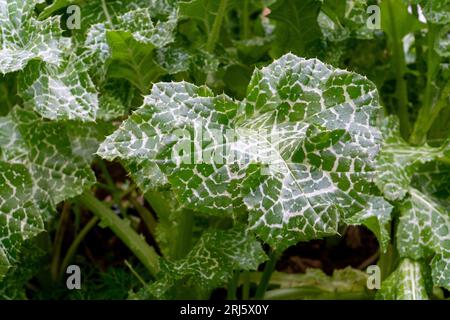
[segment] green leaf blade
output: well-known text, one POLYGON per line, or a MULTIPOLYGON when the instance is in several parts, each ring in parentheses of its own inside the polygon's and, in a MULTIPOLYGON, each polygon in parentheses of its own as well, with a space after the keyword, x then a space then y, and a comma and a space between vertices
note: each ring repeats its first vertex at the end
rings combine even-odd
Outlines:
POLYGON ((408 259, 404 259, 393 273, 383 282, 382 287, 377 293, 377 298, 387 300, 428 300, 429 298, 427 291, 426 276, 427 278, 425 267, 422 262, 413 261, 408 259))
POLYGON ((97 91, 88 74, 82 61, 72 54, 60 67, 50 66, 43 63, 30 63, 19 78, 19 91, 24 101, 24 104, 32 107, 40 114, 44 117, 53 120, 79 120, 89 122, 95 121, 97 117, 98 107, 98 96, 97 91))
POLYGON ((1 204, 0 207, 0 282, 5 275, 10 267, 16 263, 19 257, 21 247, 25 241, 34 237, 44 230, 44 225, 43 220, 33 199, 29 196, 32 192, 33 185, 31 177, 25 166, 18 164, 11 164, 0 161, 0 184, 2 187, 0 193, 1 204))
POLYGON ((4 74, 21 70, 33 59, 37 59, 52 64, 59 64, 61 58, 63 42, 61 40, 62 31, 59 25, 59 18, 55 16, 44 21, 38 21, 34 16, 34 12, 35 0, 29 0, 21 1, 3 0, 0 3, 0 73, 4 74))
POLYGON ((239 228, 227 230, 210 230, 205 232, 191 251, 186 258, 174 262, 162 261, 160 276, 161 278, 151 285, 149 291, 157 297, 163 297, 170 288, 178 281, 186 277, 189 279, 194 286, 201 286, 203 290, 213 288, 226 283, 232 276, 234 270, 256 270, 259 265, 267 259, 260 243, 250 234, 239 228))
POLYGON ((422 193, 415 189, 410 189, 410 198, 406 200, 402 208, 400 220, 397 232, 397 247, 401 257, 408 257, 414 259, 428 259, 433 256, 432 265, 432 273, 435 284, 442 286, 448 289, 450 286, 448 270, 449 270, 450 234, 450 217, 448 208, 438 202, 437 199, 422 193))
POLYGON ((249 214, 249 228, 275 248, 282 249, 297 242, 336 234, 339 225, 349 221, 359 224, 368 222, 372 216, 379 225, 378 233, 386 241, 388 216, 392 207, 382 199, 375 200, 376 193, 371 181, 373 177, 373 159, 378 150, 381 136, 374 124, 379 106, 376 88, 370 81, 356 74, 333 68, 314 59, 307 60, 288 54, 261 70, 256 70, 249 85, 247 98, 243 101, 236 101, 224 95, 216 96, 206 87, 199 87, 186 83, 159 83, 154 85, 151 94, 144 99, 144 104, 112 135, 108 137, 98 150, 100 156, 109 160, 119 158, 125 162, 151 160, 164 174, 182 204, 205 214, 220 215, 249 214), (201 147, 191 153, 191 139, 196 136, 202 138, 201 147), (185 150, 185 155, 173 151, 185 150), (201 157, 212 155, 210 160, 201 157))

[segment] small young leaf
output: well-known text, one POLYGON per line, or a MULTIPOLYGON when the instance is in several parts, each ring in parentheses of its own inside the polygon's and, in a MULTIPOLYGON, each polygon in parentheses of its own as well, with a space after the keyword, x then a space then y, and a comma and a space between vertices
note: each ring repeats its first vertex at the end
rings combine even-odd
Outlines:
POLYGON ((143 8, 130 11, 116 17, 115 22, 111 25, 105 22, 92 25, 88 32, 84 45, 87 50, 84 53, 84 59, 96 77, 103 82, 107 74, 113 78, 125 78, 143 92, 147 92, 151 83, 167 72, 157 64, 156 48, 161 48, 174 41, 173 32, 177 22, 176 14, 172 13, 163 21, 153 22, 151 8, 143 8))
POLYGON ((290 51, 301 56, 309 55, 313 55, 314 48, 320 40, 322 33, 318 23, 318 18, 320 11, 321 1, 315 0, 305 0, 301 1, 291 0, 279 0, 270 6, 271 12, 269 16, 270 19, 276 20, 275 39, 275 44, 272 49, 272 56, 279 57, 282 53, 290 51))
POLYGON ((127 32, 113 31, 108 31, 106 36, 108 44, 111 50, 111 54, 110 65, 108 71, 109 76, 113 78, 124 78, 128 80, 142 92, 147 92, 150 88, 152 83, 160 77, 165 72, 154 62, 154 52, 155 47, 151 44, 142 44, 135 40, 131 34, 127 32))
POLYGON ((418 146, 413 146, 407 143, 401 136, 398 122, 396 118, 392 116, 384 120, 382 125, 384 140, 383 146, 377 158, 377 169, 378 173, 375 177, 375 182, 386 198, 393 201, 403 199, 406 195, 409 189, 411 182, 413 176, 423 164, 431 163, 436 160, 444 157, 446 146, 435 148, 428 145, 418 146))
POLYGON ((367 25, 367 21, 369 17, 367 10, 369 5, 367 0, 347 0, 341 1, 325 0, 321 7, 321 12, 318 17, 318 22, 325 37, 331 41, 342 41, 352 37, 359 39, 369 39, 373 38, 374 30, 369 29, 367 25))

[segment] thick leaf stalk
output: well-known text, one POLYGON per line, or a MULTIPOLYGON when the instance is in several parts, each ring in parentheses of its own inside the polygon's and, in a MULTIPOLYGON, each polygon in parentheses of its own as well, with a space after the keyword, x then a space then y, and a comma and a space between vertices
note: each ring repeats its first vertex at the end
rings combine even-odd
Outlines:
POLYGON ((133 230, 128 223, 121 219, 112 211, 90 193, 86 192, 79 196, 77 200, 94 214, 101 219, 101 221, 113 231, 136 256, 148 270, 153 277, 159 272, 159 256, 152 247, 147 244, 144 239, 133 230))

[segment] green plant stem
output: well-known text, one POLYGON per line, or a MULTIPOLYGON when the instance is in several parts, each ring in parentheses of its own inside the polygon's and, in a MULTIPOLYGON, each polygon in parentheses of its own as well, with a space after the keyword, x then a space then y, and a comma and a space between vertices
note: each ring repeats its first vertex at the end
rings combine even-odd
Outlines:
POLYGON ((128 188, 120 192, 120 199, 122 199, 129 195, 131 193, 135 190, 136 190, 136 185, 132 184, 128 187, 128 188))
POLYGON ((280 255, 277 251, 272 251, 266 264, 259 284, 255 295, 255 299, 261 299, 263 298, 268 287, 271 276, 276 267, 276 263, 280 255))
POLYGON ((116 188, 111 188, 108 184, 104 184, 104 183, 97 182, 97 186, 101 188, 102 189, 103 189, 112 193, 114 193, 115 189, 116 188))
POLYGON ((107 7, 106 4, 105 0, 101 0, 101 4, 103 12, 105 16, 110 28, 113 29, 114 29, 114 24, 113 26, 112 20, 107 7))
POLYGON ((79 206, 77 203, 74 203, 72 209, 73 214, 74 212, 74 234, 78 234, 80 228, 81 220, 81 214, 79 206))
POLYGON ((450 89, 450 82, 449 80, 442 90, 440 95, 438 99, 434 105, 430 100, 429 105, 424 105, 419 112, 418 117, 415 123, 413 131, 410 138, 410 143, 414 145, 420 145, 424 143, 426 139, 427 134, 442 109, 449 105, 450 89))
POLYGON ((428 27, 427 46, 428 44, 427 57, 427 83, 426 85, 422 108, 420 110, 410 138, 410 143, 414 145, 420 145, 425 142, 427 134, 440 111, 443 109, 448 102, 448 97, 450 94, 450 82, 448 82, 441 92, 440 96, 436 102, 433 101, 433 96, 434 86, 433 82, 437 74, 440 59, 434 49, 436 39, 440 29, 440 27, 430 23, 429 22, 428 27))
MULTIPOLYGON (((423 75, 427 74, 426 73, 426 66, 424 62, 424 57, 422 45, 423 36, 422 35, 421 30, 417 30, 419 31, 414 32, 414 42, 416 53, 416 61, 418 68, 421 74, 420 81, 421 85, 422 84, 424 83, 423 79, 423 75)), ((418 19, 419 19, 418 6, 419 5, 413 5, 411 6, 413 15, 418 19)))
POLYGON ((130 263, 126 260, 125 259, 124 263, 130 270, 135 277, 136 277, 143 287, 146 287, 147 285, 147 284, 143 279, 134 269, 130 263))
POLYGON ((264 299, 271 300, 288 300, 309 299, 332 300, 361 300, 372 299, 373 297, 366 291, 332 292, 328 292, 315 287, 303 287, 299 288, 284 288, 271 290, 265 293, 264 299))
MULTIPOLYGON (((194 223, 194 215, 192 211, 187 209, 183 209, 177 222, 177 226, 173 233, 177 234, 171 244, 170 253, 171 251, 171 258, 176 259, 180 259, 185 257, 192 247, 192 231, 194 223)), ((144 194, 145 198, 159 218, 173 214, 173 209, 169 202, 168 196, 156 191, 151 191, 144 194)))
POLYGON ((158 217, 160 217, 164 215, 168 215, 172 210, 171 204, 167 198, 165 198, 163 192, 155 191, 149 191, 144 194, 145 201, 146 200, 147 201, 158 217))
POLYGON ((216 15, 213 25, 206 44, 206 50, 210 52, 213 52, 215 48, 220 32, 223 20, 226 12, 228 1, 229 0, 220 0, 219 6, 216 15))
POLYGON ((182 259, 188 254, 192 247, 192 234, 194 222, 194 215, 192 211, 188 210, 183 210, 183 214, 181 216, 179 220, 179 224, 177 228, 177 233, 174 245, 173 256, 174 259, 182 259))
POLYGON ((98 160, 98 164, 106 181, 109 188, 115 191, 116 187, 112 178, 110 175, 105 163, 101 158, 99 162, 98 160))
POLYGON ((86 236, 94 226, 98 223, 99 219, 99 218, 95 216, 90 219, 90 220, 82 229, 78 235, 76 237, 70 246, 62 262, 59 274, 60 278, 63 275, 64 271, 72 260, 79 246, 86 236))
POLYGON ((59 276, 60 262, 60 258, 62 246, 62 243, 64 239, 64 235, 69 217, 70 209, 70 203, 66 201, 64 203, 59 222, 56 232, 54 240, 53 245, 52 259, 50 268, 51 274, 53 281, 57 281, 59 276))
POLYGON ((159 272, 159 255, 155 252, 154 248, 150 247, 141 236, 132 229, 128 223, 121 219, 111 210, 91 194, 86 192, 77 198, 79 202, 87 208, 98 217, 100 218, 102 222, 113 231, 136 256, 148 270, 153 277, 159 272))
POLYGON ((250 35, 249 16, 249 0, 243 0, 241 15, 240 19, 241 25, 241 40, 243 40, 248 39, 250 35))
POLYGON ((239 280, 240 273, 239 271, 235 271, 232 278, 230 280, 228 284, 227 297, 228 300, 236 300, 237 298, 237 297, 236 293, 239 280))
POLYGON ((120 192, 117 188, 110 174, 104 161, 104 160, 101 159, 98 163, 98 164, 107 183, 108 189, 111 193, 114 200, 114 203, 117 205, 122 216, 126 217, 125 211, 123 209, 121 203, 121 199, 120 192))
POLYGON ((432 103, 432 99, 433 81, 438 70, 439 63, 440 59, 434 48, 440 27, 430 23, 428 23, 427 46, 428 47, 427 52, 427 67, 426 74, 427 82, 425 90, 425 94, 424 105, 426 107, 431 107, 432 103))
POLYGON ((390 244, 387 249, 385 253, 381 252, 380 253, 380 257, 377 264, 379 266, 381 273, 381 281, 384 281, 394 270, 397 262, 395 249, 393 244, 390 244))
POLYGON ((245 300, 249 300, 250 296, 250 275, 249 271, 244 271, 242 274, 243 282, 242 295, 242 299, 245 300))
POLYGON ((411 127, 408 110, 408 100, 407 83, 404 77, 406 70, 406 63, 403 48, 403 44, 396 27, 396 19, 394 10, 392 4, 392 0, 386 0, 388 4, 388 12, 391 23, 392 30, 391 31, 393 39, 391 39, 392 47, 393 61, 396 77, 396 95, 399 107, 398 109, 398 113, 400 120, 400 124, 402 136, 406 139, 408 138, 411 131, 411 127))
POLYGON ((438 161, 445 163, 449 165, 450 165, 450 159, 445 158, 441 157, 442 158, 438 158, 438 161))
POLYGON ((130 200, 134 207, 138 212, 144 222, 145 225, 149 232, 153 235, 155 234, 157 222, 150 211, 148 210, 135 199, 135 198, 131 197, 130 200))

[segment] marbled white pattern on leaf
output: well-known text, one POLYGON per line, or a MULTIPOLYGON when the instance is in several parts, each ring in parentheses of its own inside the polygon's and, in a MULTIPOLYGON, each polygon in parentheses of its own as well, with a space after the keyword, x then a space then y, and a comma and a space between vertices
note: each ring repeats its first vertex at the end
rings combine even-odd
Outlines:
POLYGON ((432 23, 441 24, 450 24, 450 0, 424 0, 422 5, 423 7, 423 13, 427 20, 432 23))
POLYGON ((0 118, 0 166, 2 167, 0 181, 0 250, 1 270, 0 275, 10 267, 19 252, 24 241, 31 238, 43 230, 43 222, 52 216, 58 203, 64 200, 78 195, 95 182, 94 174, 87 163, 73 153, 67 129, 62 123, 49 122, 45 121, 32 111, 14 108, 7 117, 0 118))
POLYGON ((17 262, 22 244, 27 240, 32 238, 44 230, 44 225, 42 217, 32 197, 29 196, 32 194, 33 183, 30 175, 26 167, 20 164, 12 164, 0 161, 0 282, 12 264, 17 262))
MULTIPOLYGON (((224 95, 215 96, 207 87, 199 87, 184 82, 155 84, 150 95, 145 97, 144 105, 129 117, 115 133, 107 138, 98 151, 99 155, 109 160, 119 158, 126 162, 142 163, 145 159, 150 160, 166 175, 180 202, 188 207, 208 214, 219 215, 249 212, 249 228, 255 230, 262 239, 276 248, 282 249, 299 241, 335 234, 340 223, 364 223, 372 218, 380 230, 386 227, 391 206, 376 194, 376 188, 370 183, 373 173, 373 159, 378 150, 381 137, 374 125, 379 106, 376 87, 365 78, 353 73, 333 68, 315 59, 307 60, 288 54, 266 67, 255 71, 249 85, 245 101, 236 101, 224 95), (196 135, 203 138, 191 159, 172 151, 182 149, 196 135), (199 161, 204 154, 213 154, 214 162, 199 161), (230 137, 229 130, 237 134, 230 137)), ((388 236, 388 232, 377 232, 381 236, 388 236)))
POLYGON ((105 78, 108 67, 118 69, 116 72, 128 79, 138 79, 157 68, 156 64, 152 66, 155 53, 153 53, 154 49, 162 47, 174 41, 173 31, 177 23, 177 19, 175 11, 171 12, 165 19, 155 22, 153 15, 152 8, 138 8, 117 16, 113 21, 106 21, 94 24, 89 28, 84 44, 86 50, 84 53, 84 61, 90 68, 95 75, 101 80, 105 78), (117 44, 122 41, 125 45, 117 44), (116 64, 122 64, 118 68, 116 64), (134 75, 138 72, 143 74, 134 75), (107 62, 110 57, 112 61, 107 62), (132 70, 127 71, 127 68, 132 70), (146 68, 145 73, 143 68, 146 68))
POLYGON ((96 89, 83 63, 79 58, 72 54, 63 61, 59 67, 43 63, 33 62, 29 64, 19 78, 19 90, 25 105, 30 105, 40 114, 46 118, 54 120, 70 120, 95 121, 98 110, 98 98, 96 89))
POLYGON ((367 0, 348 0, 338 1, 328 0, 323 3, 317 19, 318 23, 325 38, 331 41, 336 42, 347 40, 351 37, 359 39, 369 39, 373 38, 375 30, 369 28, 367 22, 367 10, 369 5, 367 0))
POLYGON ((411 188, 409 191, 410 198, 405 201, 401 210, 400 220, 396 236, 398 250, 401 257, 408 257, 414 259, 425 259, 433 257, 431 264, 434 285, 442 286, 448 289, 450 288, 450 212, 449 207, 439 203, 438 200, 419 191, 411 188))
POLYGON ((377 293, 377 298, 387 300, 427 300, 428 298, 426 277, 427 279, 426 269, 423 263, 407 259, 403 259, 397 268, 387 279, 383 281, 381 289, 377 293))
POLYGON ((62 31, 59 25, 59 17, 52 17, 42 21, 38 21, 34 15, 35 0, 0 0, 0 73, 4 74, 21 70, 27 65, 30 60, 36 59, 53 64, 60 64, 62 49, 61 35, 62 31))
POLYGON ((62 37, 62 31, 60 24, 59 17, 52 17, 42 21, 38 21, 34 14, 35 1, 27 0, 19 1, 1 0, 0 5, 0 39, 1 43, 0 58, 0 73, 7 73, 17 71, 22 71, 19 76, 21 84, 20 93, 26 104, 31 106, 45 118, 62 120, 67 119, 79 119, 85 121, 95 121, 98 106, 96 90, 89 77, 82 62, 73 55, 69 56, 71 42, 69 38, 62 37))
POLYGON ((163 297, 166 292, 178 281, 186 277, 195 285, 205 288, 213 288, 217 286, 225 284, 231 277, 234 270, 256 270, 260 264, 266 260, 266 256, 259 242, 250 234, 239 228, 227 230, 211 230, 205 232, 191 251, 186 258, 174 262, 168 261, 161 261, 160 279, 150 285, 150 292, 158 297, 163 297))
POLYGON ((0 148, 3 161, 14 163, 20 163, 26 165, 33 177, 35 197, 37 201, 42 201, 38 194, 49 200, 53 206, 66 199, 80 194, 86 187, 91 185, 95 180, 93 173, 82 159, 74 156, 69 138, 64 124, 44 121, 34 112, 16 108, 7 116, 0 119, 0 148), (12 146, 10 138, 2 132, 13 132, 15 140, 12 146))

